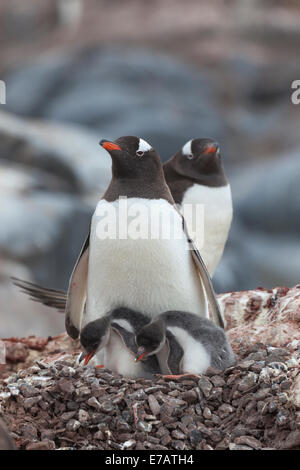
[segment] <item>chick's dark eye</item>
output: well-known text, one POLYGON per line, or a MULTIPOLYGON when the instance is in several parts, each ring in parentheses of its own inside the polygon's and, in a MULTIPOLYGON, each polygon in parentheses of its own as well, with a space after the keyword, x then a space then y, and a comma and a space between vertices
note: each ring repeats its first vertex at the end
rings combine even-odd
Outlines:
POLYGON ((144 154, 144 152, 142 151, 137 151, 136 154, 137 156, 142 157, 144 154))
POLYGON ((186 158, 191 160, 192 158, 193 160, 193 154, 188 154, 187 153, 186 158))

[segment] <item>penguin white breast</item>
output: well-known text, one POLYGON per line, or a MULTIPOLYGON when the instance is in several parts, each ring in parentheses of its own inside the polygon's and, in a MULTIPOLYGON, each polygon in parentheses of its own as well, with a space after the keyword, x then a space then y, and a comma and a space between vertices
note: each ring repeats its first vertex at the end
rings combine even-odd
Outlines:
POLYGON ((195 339, 188 332, 188 331, 180 327, 168 326, 167 329, 169 331, 174 335, 177 341, 183 349, 184 353, 183 358, 181 362, 181 368, 180 373, 193 373, 197 374, 205 372, 210 365, 211 359, 210 355, 200 341, 195 339))
MULTIPOLYGON (((201 316, 206 316, 206 303, 201 282, 199 280, 188 246, 186 236, 179 239, 173 237, 164 239, 162 235, 149 239, 132 239, 132 222, 137 224, 138 219, 131 216, 136 213, 137 205, 142 203, 145 209, 152 209, 146 217, 149 226, 157 228, 157 211, 160 211, 164 229, 169 223, 171 232, 175 225, 182 227, 182 220, 180 216, 168 202, 162 199, 154 200, 130 198, 127 202, 128 206, 128 220, 118 213, 119 205, 119 200, 109 203, 103 199, 99 202, 92 220, 90 240, 86 314, 84 323, 100 317, 112 309, 121 306, 127 307, 145 314, 150 318, 168 309, 187 310, 201 316), (103 219, 98 213, 104 213, 108 210, 107 223, 113 227, 121 226, 123 239, 109 235, 106 239, 100 239, 97 235, 99 221, 103 225, 103 219)), ((140 223, 145 223, 140 218, 140 223)))
POLYGON ((182 202, 181 209, 185 218, 190 237, 194 240, 211 276, 213 275, 220 260, 227 240, 232 218, 232 204, 231 189, 229 184, 221 187, 211 187, 195 184, 185 192, 182 202), (202 205, 204 217, 201 217, 202 210, 199 211, 200 217, 194 218, 195 210, 192 212, 187 208, 196 205, 202 205))

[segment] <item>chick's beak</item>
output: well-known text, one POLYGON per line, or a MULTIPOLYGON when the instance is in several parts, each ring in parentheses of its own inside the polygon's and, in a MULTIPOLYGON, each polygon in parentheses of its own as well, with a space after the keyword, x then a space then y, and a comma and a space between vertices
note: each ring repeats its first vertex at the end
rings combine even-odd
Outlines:
POLYGON ((106 150, 108 151, 119 150, 119 151, 123 149, 118 145, 113 142, 104 139, 102 140, 101 140, 99 144, 106 150))
POLYGON ((138 362, 144 359, 146 355, 146 352, 144 347, 139 347, 138 350, 135 360, 135 362, 138 362))
POLYGON ((96 352, 97 351, 93 350, 91 352, 84 356, 84 366, 86 366, 90 361, 96 352))

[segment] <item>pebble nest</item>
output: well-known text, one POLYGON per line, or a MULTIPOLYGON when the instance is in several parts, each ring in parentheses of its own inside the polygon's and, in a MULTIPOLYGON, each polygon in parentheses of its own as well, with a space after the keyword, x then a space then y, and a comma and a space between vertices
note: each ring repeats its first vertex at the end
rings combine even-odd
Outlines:
POLYGON ((79 366, 74 356, 68 354, 49 363, 38 359, 33 366, 14 373, 0 382, 0 414, 9 429, 17 448, 31 450, 67 449, 158 450, 216 450, 300 449, 300 409, 291 398, 294 382, 300 378, 299 361, 295 359, 295 351, 290 348, 276 348, 258 344, 240 353, 238 364, 224 371, 209 369, 205 375, 185 377, 175 381, 158 376, 153 379, 130 379, 116 374, 106 369, 79 366))

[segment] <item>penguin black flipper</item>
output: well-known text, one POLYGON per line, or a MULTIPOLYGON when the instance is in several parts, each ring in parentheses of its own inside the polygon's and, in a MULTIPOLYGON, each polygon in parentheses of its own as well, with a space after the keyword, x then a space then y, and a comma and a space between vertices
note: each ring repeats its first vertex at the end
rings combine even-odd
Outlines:
POLYGON ((200 253, 196 247, 194 242, 189 236, 184 218, 182 216, 183 225, 183 229, 186 234, 190 248, 192 257, 198 272, 201 280, 202 280, 206 295, 211 308, 213 320, 215 323, 225 329, 225 326, 223 318, 221 314, 219 306, 212 283, 209 273, 202 258, 200 253))
POLYGON ((166 337, 168 342, 169 352, 167 363, 171 374, 178 375, 182 373, 181 366, 184 354, 184 350, 182 348, 176 340, 174 336, 170 331, 166 330, 166 337))
POLYGON ((20 288, 23 293, 29 295, 30 300, 41 303, 44 305, 55 308, 61 313, 65 313, 67 294, 62 291, 43 287, 28 281, 22 280, 15 277, 11 277, 13 284, 20 288))
POLYGON ((82 316, 86 300, 87 290, 88 265, 89 257, 89 246, 90 232, 89 232, 76 263, 70 278, 67 296, 65 312, 65 325, 68 335, 76 340, 79 336, 81 325, 82 316))

